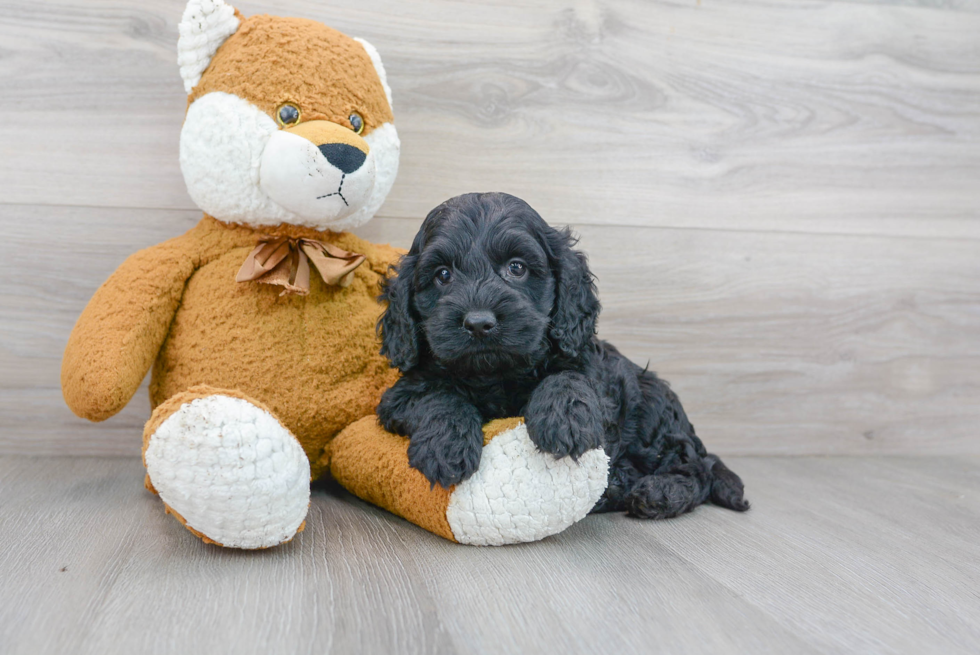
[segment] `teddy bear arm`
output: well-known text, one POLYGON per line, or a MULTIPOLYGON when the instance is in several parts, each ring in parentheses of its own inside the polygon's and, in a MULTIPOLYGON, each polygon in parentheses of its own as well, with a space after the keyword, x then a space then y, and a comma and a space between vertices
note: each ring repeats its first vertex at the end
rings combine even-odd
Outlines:
POLYGON ((79 318, 69 338, 63 359, 61 377, 64 399, 75 414, 92 421, 102 421, 119 412, 133 396, 155 359, 165 339, 181 299, 186 282, 195 270, 194 258, 181 239, 176 239, 136 253, 129 257, 96 292, 79 318))

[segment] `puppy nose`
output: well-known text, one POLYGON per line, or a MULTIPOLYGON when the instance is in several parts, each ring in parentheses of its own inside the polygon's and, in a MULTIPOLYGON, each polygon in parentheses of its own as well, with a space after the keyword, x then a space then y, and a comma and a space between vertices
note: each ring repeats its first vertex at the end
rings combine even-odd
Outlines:
POLYGON ((359 149, 344 143, 329 143, 318 146, 318 148, 327 160, 336 167, 346 174, 350 174, 359 169, 366 159, 366 154, 359 149))
POLYGON ((467 314, 464 318, 463 324, 465 329, 472 335, 476 337, 481 337, 485 336, 496 327, 497 323, 496 317, 492 312, 486 311, 475 311, 467 314))

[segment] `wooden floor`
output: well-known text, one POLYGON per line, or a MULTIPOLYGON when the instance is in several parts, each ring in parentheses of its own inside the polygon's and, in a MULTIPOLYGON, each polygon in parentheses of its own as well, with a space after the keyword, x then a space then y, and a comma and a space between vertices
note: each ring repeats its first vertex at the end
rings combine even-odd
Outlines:
POLYGON ((141 490, 143 470, 137 458, 0 458, 0 651, 6 655, 54 653, 320 653, 753 653, 976 653, 980 638, 980 458, 734 458, 728 463, 746 479, 753 508, 744 515, 709 506, 666 522, 638 521, 618 515, 591 516, 562 534, 534 544, 499 548, 466 547, 452 544, 330 487, 314 493, 307 530, 283 547, 261 552, 232 551, 202 544, 163 511, 158 499, 141 490))

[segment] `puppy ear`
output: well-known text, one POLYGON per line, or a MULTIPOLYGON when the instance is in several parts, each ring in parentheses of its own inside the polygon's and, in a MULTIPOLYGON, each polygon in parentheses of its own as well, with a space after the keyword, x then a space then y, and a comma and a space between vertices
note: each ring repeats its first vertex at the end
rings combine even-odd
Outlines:
POLYGON ((389 359, 393 366, 404 372, 416 366, 419 359, 419 347, 418 328, 411 305, 414 272, 416 256, 410 253, 400 260, 398 264, 389 270, 396 276, 389 275, 382 280, 381 285, 382 292, 378 300, 388 302, 387 309, 378 321, 377 328, 382 344, 380 353, 389 359))
POLYGON ((588 267, 586 255, 573 249, 577 241, 568 228, 552 231, 550 243, 553 259, 552 266, 556 279, 556 300, 552 311, 549 336, 562 355, 574 358, 587 347, 595 333, 600 308, 593 276, 588 267))

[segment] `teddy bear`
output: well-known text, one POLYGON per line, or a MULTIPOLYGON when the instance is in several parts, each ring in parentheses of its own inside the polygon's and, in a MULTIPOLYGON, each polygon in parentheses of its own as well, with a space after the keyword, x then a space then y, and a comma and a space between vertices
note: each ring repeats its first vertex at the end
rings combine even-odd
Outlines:
POLYGON ((448 539, 462 543, 495 545, 534 540, 559 532, 586 515, 604 490, 608 460, 599 448, 574 462, 536 452, 519 417, 486 425, 483 461, 475 476, 450 489, 434 487, 407 463, 407 439, 383 432, 373 414, 382 393, 399 374, 380 353, 377 333, 379 284, 403 251, 365 241, 348 232, 373 218, 391 189, 398 169, 400 147, 385 70, 376 48, 312 20, 259 15, 247 17, 221 0, 189 0, 179 26, 178 63, 189 101, 180 135, 180 165, 190 197, 204 212, 201 222, 185 234, 130 256, 94 294, 69 337, 62 364, 62 388, 67 404, 79 417, 103 421, 127 405, 151 367, 151 414, 142 435, 146 488, 161 497, 166 511, 205 542, 240 549, 268 548, 289 541, 306 526, 311 481, 331 475, 355 494, 448 539))

